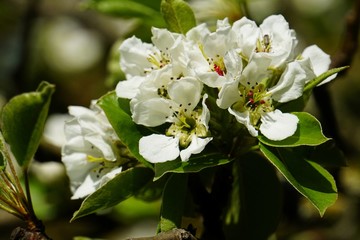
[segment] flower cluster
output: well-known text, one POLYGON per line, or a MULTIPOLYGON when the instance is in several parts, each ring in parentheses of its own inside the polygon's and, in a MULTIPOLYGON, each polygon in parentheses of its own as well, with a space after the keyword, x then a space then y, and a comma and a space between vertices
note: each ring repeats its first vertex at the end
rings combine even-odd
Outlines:
MULTIPOLYGON (((257 137, 260 133, 271 140, 283 140, 295 133, 299 119, 291 113, 284 113, 279 109, 280 105, 301 97, 306 84, 320 74, 328 70, 331 58, 315 45, 308 47, 301 53, 296 53, 297 40, 294 32, 282 15, 274 15, 265 19, 258 27, 255 22, 244 17, 230 25, 227 19, 219 21, 215 31, 210 31, 205 24, 198 25, 184 35, 170 32, 165 29, 152 28, 152 43, 145 43, 135 37, 125 40, 120 48, 121 58, 120 65, 127 79, 118 83, 116 93, 119 98, 129 98, 132 118, 135 123, 150 127, 155 127, 166 124, 166 131, 142 137, 139 143, 140 154, 151 163, 173 160, 180 156, 182 161, 187 161, 192 154, 200 153, 213 138, 211 126, 211 115, 220 109, 227 109, 237 122, 246 128, 251 136, 257 137)), ((329 82, 334 75, 322 82, 329 82)))
POLYGON ((73 194, 72 199, 82 198, 93 193, 108 181, 113 178, 122 171, 122 166, 126 160, 124 150, 121 146, 121 143, 102 110, 93 101, 91 105, 90 109, 79 106, 69 106, 69 112, 74 118, 65 123, 65 129, 66 143, 62 149, 62 160, 66 168, 67 173, 70 179, 71 186, 71 190, 73 194))

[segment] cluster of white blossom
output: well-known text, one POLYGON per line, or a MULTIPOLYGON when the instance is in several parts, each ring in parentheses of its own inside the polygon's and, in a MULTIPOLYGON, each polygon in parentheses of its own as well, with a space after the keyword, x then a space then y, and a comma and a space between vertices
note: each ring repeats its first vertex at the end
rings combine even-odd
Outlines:
MULTIPOLYGON (((297 41, 294 30, 290 29, 287 21, 280 15, 274 15, 265 19, 260 26, 245 17, 230 25, 227 19, 218 21, 216 30, 211 32, 205 24, 198 25, 184 35, 170 32, 165 29, 152 28, 152 43, 145 43, 135 37, 125 40, 120 48, 121 57, 120 64, 127 79, 118 83, 116 91, 118 97, 130 99, 132 118, 135 123, 154 128, 165 123, 171 124, 165 132, 142 137, 139 144, 140 152, 144 158, 153 163, 175 160, 180 155, 181 161, 187 161, 191 154, 200 153, 212 139, 209 127, 210 112, 207 105, 208 89, 217 89, 216 103, 219 108, 228 110, 238 122, 244 125, 252 136, 257 137, 260 132, 270 140, 282 140, 294 134, 299 120, 294 114, 281 112, 276 106, 296 99, 302 96, 305 84, 327 70, 330 64, 330 57, 315 45, 308 47, 301 53, 296 53, 297 41)), ((323 81, 327 82, 335 77, 334 75, 323 81)))

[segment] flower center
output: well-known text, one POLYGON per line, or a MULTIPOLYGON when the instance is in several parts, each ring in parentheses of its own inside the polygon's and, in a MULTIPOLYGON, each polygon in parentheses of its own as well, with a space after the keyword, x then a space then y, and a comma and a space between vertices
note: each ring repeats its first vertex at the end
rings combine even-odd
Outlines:
POLYGON ((158 96, 163 97, 161 98, 169 99, 168 91, 166 87, 164 86, 166 85, 163 85, 157 89, 157 92, 158 96))
POLYGON ((181 109, 180 111, 176 111, 172 114, 175 119, 174 123, 170 126, 165 135, 179 137, 179 144, 182 148, 186 148, 191 142, 192 137, 194 134, 199 137, 208 137, 208 132, 205 126, 200 122, 200 118, 202 111, 201 109, 194 110, 189 114, 185 111, 181 109))
POLYGON ((256 126, 258 123, 262 115, 267 112, 273 111, 272 100, 269 93, 267 92, 264 85, 256 83, 255 87, 250 85, 249 81, 247 86, 240 85, 239 90, 240 95, 241 99, 233 105, 233 109, 242 112, 248 111, 250 116, 250 121, 252 125, 256 126))
POLYGON ((207 62, 208 62, 210 67, 212 71, 217 73, 220 76, 224 76, 225 73, 226 75, 226 70, 225 65, 223 59, 224 58, 219 56, 221 55, 216 55, 216 57, 214 58, 207 58, 207 62))
POLYGON ((258 39, 256 44, 256 48, 255 51, 258 52, 264 52, 269 53, 271 50, 271 40, 269 35, 267 34, 265 34, 262 39, 258 39))
POLYGON ((91 163, 96 163, 97 165, 92 170, 96 175, 97 178, 99 178, 103 175, 109 172, 114 168, 123 166, 126 163, 132 160, 133 157, 131 155, 127 147, 117 140, 113 140, 115 141, 112 141, 112 147, 114 148, 114 152, 116 155, 116 160, 114 161, 106 159, 103 155, 99 153, 99 149, 98 151, 95 146, 91 146, 92 151, 94 151, 92 155, 87 155, 87 161, 91 163), (100 156, 98 157, 95 156, 100 156))
MULTIPOLYGON (((170 54, 164 51, 160 50, 158 51, 160 52, 154 52, 148 55, 147 59, 153 66, 150 68, 145 69, 145 73, 148 73, 155 69, 160 69, 164 67, 165 65, 170 64, 171 60, 170 59, 170 54)), ((168 49, 167 47, 166 49, 168 49)))

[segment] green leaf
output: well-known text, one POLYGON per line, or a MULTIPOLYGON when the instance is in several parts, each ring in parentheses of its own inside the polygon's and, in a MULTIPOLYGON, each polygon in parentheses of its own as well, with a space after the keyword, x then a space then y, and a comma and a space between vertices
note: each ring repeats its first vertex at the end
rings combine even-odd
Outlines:
POLYGON ((306 151, 307 153, 311 152, 308 158, 309 159, 322 165, 322 166, 329 167, 343 167, 347 166, 346 158, 345 157, 343 153, 336 145, 334 141, 330 140, 318 146, 314 147, 315 148, 311 151, 308 148, 306 151))
POLYGON ((169 178, 165 186, 163 194, 161 213, 160 223, 159 228, 159 232, 166 232, 172 229, 181 227, 181 223, 184 210, 184 203, 186 198, 187 190, 188 175, 184 174, 172 174, 169 178))
POLYGON ((320 123, 317 119, 310 114, 305 112, 296 112, 292 114, 295 114, 299 119, 299 121, 296 132, 291 136, 283 140, 279 141, 274 141, 269 139, 262 135, 259 135, 258 138, 262 143, 269 146, 280 147, 293 147, 305 145, 308 146, 316 146, 321 144, 331 139, 324 137, 320 123))
POLYGON ((121 99, 117 97, 115 92, 110 92, 99 99, 98 104, 104 111, 109 121, 110 122, 122 143, 126 145, 131 153, 141 162, 146 166, 150 168, 153 168, 152 164, 145 160, 139 153, 139 148, 138 144, 141 137, 143 136, 139 130, 138 126, 133 122, 128 110, 129 106, 129 102, 127 100, 121 99))
POLYGON ((270 148, 260 143, 259 145, 261 151, 267 158, 280 172, 294 188, 311 202, 318 210, 322 217, 328 207, 334 204, 337 198, 337 190, 335 182, 330 173, 317 163, 303 158, 301 155, 296 152, 296 148, 291 149, 283 148, 270 148))
POLYGON ((51 97, 55 89, 54 85, 50 84, 46 82, 42 82, 39 86, 36 92, 24 93, 14 97, 4 106, 1 117, 2 129, 4 136, 6 142, 10 145, 12 153, 13 153, 19 165, 26 168, 33 157, 40 143, 46 119, 48 114, 48 110, 50 105, 51 97))
POLYGON ((93 0, 94 1, 89 1, 82 5, 86 8, 93 9, 105 14, 117 17, 128 18, 132 18, 134 17, 153 20, 162 21, 159 15, 159 11, 157 11, 152 8, 141 3, 135 1, 125 0, 103 0, 99 1, 93 0))
POLYGON ((145 201, 154 201, 160 199, 163 193, 163 190, 165 185, 167 181, 167 178, 165 177, 163 178, 162 178, 157 181, 152 181, 150 182, 135 195, 136 198, 145 201))
POLYGON ((175 32, 179 33, 186 34, 187 31, 196 26, 196 23, 195 16, 192 10, 188 4, 182 0, 162 0, 161 5, 161 12, 164 18, 164 19, 168 26, 169 30, 175 32))
POLYGON ((216 153, 203 153, 199 156, 191 157, 187 162, 183 162, 179 159, 173 161, 169 161, 164 163, 159 163, 155 164, 155 181, 162 177, 166 173, 172 172, 173 173, 191 173, 198 172, 206 168, 208 168, 223 165, 232 161, 222 154, 216 153))
POLYGON ((90 214, 100 210, 103 210, 114 206, 122 201, 127 199, 135 194, 150 181, 153 177, 153 172, 151 169, 144 167, 134 167, 120 173, 97 190, 86 198, 82 203, 78 211, 75 212, 73 217, 71 221, 90 214))
POLYGON ((252 153, 245 156, 239 160, 234 162, 233 169, 233 184, 229 203, 229 207, 226 212, 225 219, 226 224, 224 227, 226 235, 226 239, 230 240, 245 239, 267 239, 276 229, 280 220, 282 208, 282 198, 281 185, 276 174, 274 167, 265 159, 258 154, 252 153))
POLYGON ((298 156, 308 160, 311 161, 315 162, 325 167, 332 168, 336 168, 348 166, 344 155, 340 149, 338 148, 333 140, 330 140, 318 146, 301 146, 294 148, 298 156))

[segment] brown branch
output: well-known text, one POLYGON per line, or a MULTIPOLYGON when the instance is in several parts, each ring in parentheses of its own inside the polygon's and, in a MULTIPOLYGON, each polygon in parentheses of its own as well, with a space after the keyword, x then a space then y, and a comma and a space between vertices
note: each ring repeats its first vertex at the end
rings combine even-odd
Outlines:
POLYGON ((45 233, 38 231, 30 231, 21 227, 18 227, 14 229, 10 237, 10 240, 51 240, 45 233))
POLYGON ((129 238, 126 240, 130 240, 196 240, 196 239, 192 234, 187 231, 183 229, 175 229, 165 232, 163 232, 155 236, 151 237, 129 238))

